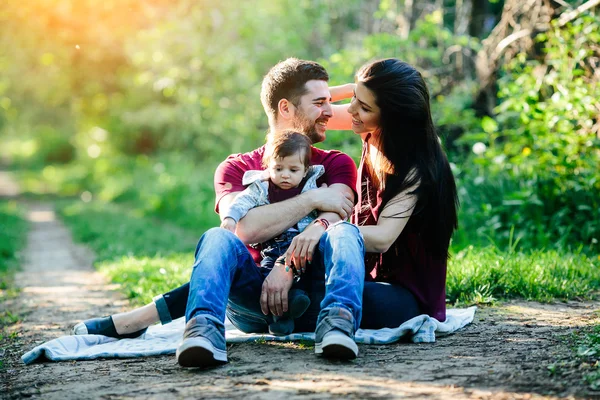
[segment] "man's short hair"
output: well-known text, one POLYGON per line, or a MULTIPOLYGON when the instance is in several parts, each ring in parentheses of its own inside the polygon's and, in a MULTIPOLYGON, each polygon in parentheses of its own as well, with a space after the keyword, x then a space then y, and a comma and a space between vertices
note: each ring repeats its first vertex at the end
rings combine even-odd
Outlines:
POLYGON ((305 84, 311 80, 316 80, 329 81, 329 76, 325 68, 316 62, 293 58, 289 58, 273 66, 263 79, 261 91, 261 101, 269 119, 269 123, 273 126, 277 119, 278 111, 278 104, 281 99, 286 99, 296 106, 299 104, 300 97, 306 93, 306 89, 305 84))
POLYGON ((266 144, 262 160, 263 167, 267 168, 272 160, 282 159, 289 156, 299 153, 301 159, 306 169, 309 168, 312 154, 310 141, 304 134, 291 130, 287 130, 270 136, 266 144))

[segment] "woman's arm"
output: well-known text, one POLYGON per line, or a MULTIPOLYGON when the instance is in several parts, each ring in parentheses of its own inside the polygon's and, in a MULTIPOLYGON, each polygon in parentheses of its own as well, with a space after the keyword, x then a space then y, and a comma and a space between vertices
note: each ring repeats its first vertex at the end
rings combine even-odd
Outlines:
POLYGON ((334 130, 352 130, 352 124, 351 115, 347 111, 350 105, 351 104, 344 104, 342 105, 332 105, 333 115, 329 120, 327 125, 327 129, 334 130))
MULTIPOLYGON (((327 128, 333 130, 351 130, 352 124, 350 115, 347 111, 350 104, 335 105, 332 105, 333 117, 328 122, 327 128)), ((336 102, 345 99, 351 98, 354 96, 355 84, 351 83, 342 85, 329 87, 332 102, 336 102)))
POLYGON ((355 83, 349 83, 342 85, 329 87, 331 98, 331 102, 335 102, 346 99, 354 97, 355 83))
POLYGON ((417 196, 409 193, 414 191, 417 186, 415 186, 405 190, 391 199, 380 214, 377 225, 370 225, 360 226, 359 229, 364 238, 366 252, 385 253, 397 239, 405 227, 417 203, 417 196))

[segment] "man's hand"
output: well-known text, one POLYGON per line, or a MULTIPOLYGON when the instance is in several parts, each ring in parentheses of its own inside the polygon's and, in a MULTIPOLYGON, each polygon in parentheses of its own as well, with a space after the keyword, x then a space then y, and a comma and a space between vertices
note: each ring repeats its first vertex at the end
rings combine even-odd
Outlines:
POLYGON ((237 223, 236 222, 233 218, 225 217, 220 226, 221 228, 226 229, 230 231, 235 234, 236 228, 237 223))
POLYGON ((286 272, 284 266, 280 264, 276 264, 264 281, 262 287, 262 291, 260 301, 262 313, 266 315, 270 313, 276 316, 282 316, 288 309, 288 294, 293 282, 293 275, 292 271, 286 272))
POLYGON ((293 239, 285 254, 286 266, 289 266, 293 263, 298 273, 303 274, 306 270, 307 263, 311 263, 315 248, 318 244, 321 237, 325 231, 323 225, 313 223, 306 227, 304 231, 295 237, 293 239))
POLYGON ((333 212, 338 214, 342 220, 347 220, 351 214, 353 206, 353 195, 350 193, 341 193, 337 188, 329 188, 325 184, 316 190, 307 191, 306 194, 311 194, 314 208, 323 212, 333 212))

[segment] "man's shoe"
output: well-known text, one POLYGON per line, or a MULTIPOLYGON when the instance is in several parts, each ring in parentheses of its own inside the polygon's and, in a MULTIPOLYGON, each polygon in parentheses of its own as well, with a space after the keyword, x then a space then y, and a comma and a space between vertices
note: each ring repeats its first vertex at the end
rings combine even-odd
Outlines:
POLYGON ((315 354, 330 358, 335 358, 345 360, 355 359, 358 354, 358 347, 354 340, 354 319, 350 311, 340 307, 334 307, 329 310, 327 315, 318 323, 315 335, 315 354))
POLYGON ((93 334, 102 335, 119 339, 125 339, 136 338, 143 335, 146 332, 147 328, 134 332, 126 334, 118 334, 111 316, 98 318, 86 320, 75 325, 72 330, 72 335, 80 335, 93 334))
POLYGON ((205 317, 200 315, 191 319, 186 325, 183 340, 179 346, 176 353, 176 359, 180 366, 185 367, 204 367, 220 365, 227 362, 227 359, 224 327, 205 317))

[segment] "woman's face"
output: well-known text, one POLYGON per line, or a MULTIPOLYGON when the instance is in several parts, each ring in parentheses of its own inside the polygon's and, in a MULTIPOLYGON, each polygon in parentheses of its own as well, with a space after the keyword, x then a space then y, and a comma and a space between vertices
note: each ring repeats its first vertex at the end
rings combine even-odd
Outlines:
POLYGON ((368 133, 372 133, 375 137, 379 129, 380 115, 380 109, 376 104, 374 95, 362 82, 357 82, 355 90, 355 94, 347 111, 352 115, 352 129, 356 134, 360 135, 362 139, 365 139, 368 133))

